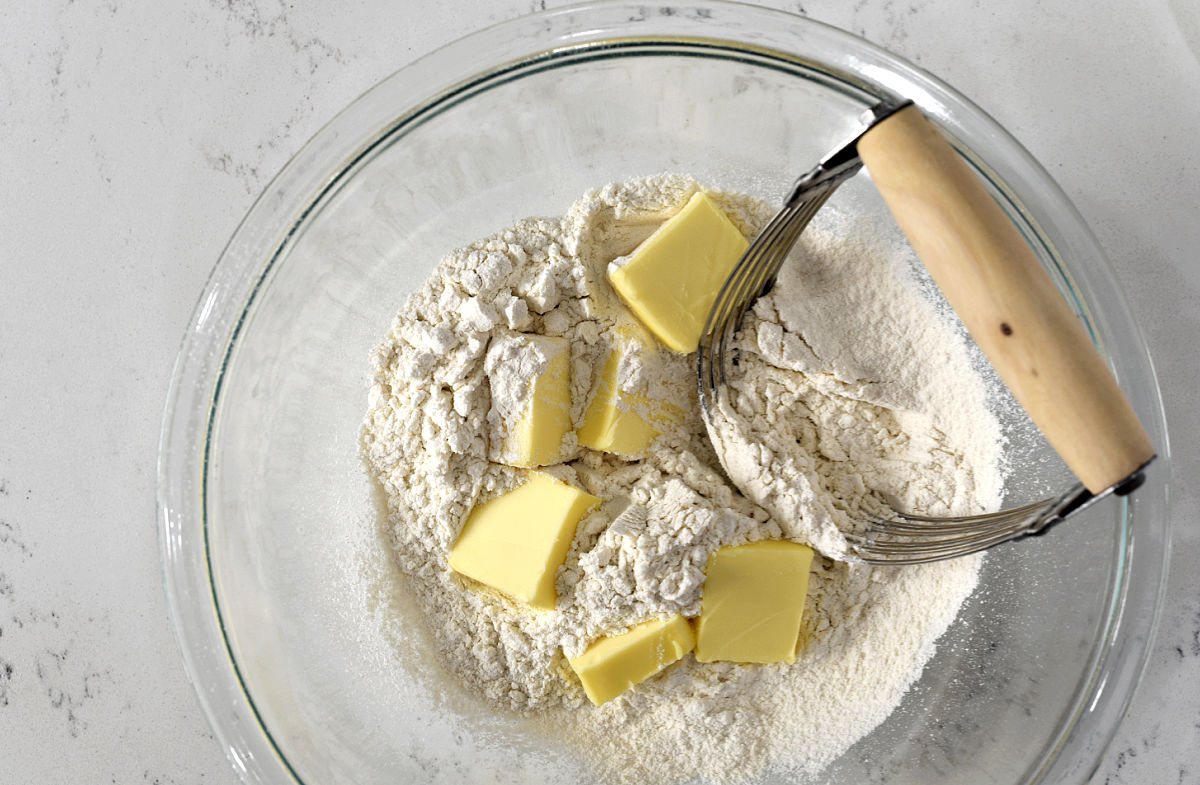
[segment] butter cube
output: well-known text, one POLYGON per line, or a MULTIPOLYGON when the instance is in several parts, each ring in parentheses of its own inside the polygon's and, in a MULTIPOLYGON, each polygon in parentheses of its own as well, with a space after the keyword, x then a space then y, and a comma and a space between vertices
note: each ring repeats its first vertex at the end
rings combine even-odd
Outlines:
POLYGON ((581 426, 577 433, 579 443, 586 447, 615 454, 636 457, 640 456, 652 440, 661 433, 660 428, 682 420, 685 416, 680 408, 664 401, 656 400, 621 378, 622 364, 634 358, 639 360, 628 365, 644 368, 657 348, 653 344, 653 340, 639 328, 619 330, 615 348, 611 351, 602 369, 581 426))
POLYGON ((637 317, 665 345, 675 352, 690 353, 697 349, 708 313, 720 288, 748 246, 748 242, 724 212, 704 192, 696 192, 679 213, 666 222, 628 256, 612 261, 607 274, 613 287, 637 317))
POLYGON ((594 642, 579 656, 568 661, 581 680, 586 694, 593 704, 598 705, 612 699, 680 659, 695 646, 695 638, 691 626, 683 616, 677 615, 667 620, 652 620, 638 625, 621 635, 601 638, 594 642))
POLYGON ((620 390, 618 376, 622 352, 615 348, 609 356, 601 372, 592 401, 585 414, 583 423, 577 434, 579 442, 583 446, 611 453, 638 456, 660 432, 649 424, 638 412, 632 394, 620 390))
POLYGON ((449 556, 449 566, 458 573, 487 585, 517 600, 542 609, 554 609, 556 600, 555 579, 557 569, 563 562, 574 536, 578 522, 587 511, 601 500, 541 472, 531 472, 527 481, 516 489, 477 506, 470 514, 449 556))
POLYGON ((813 553, 808 546, 786 541, 761 541, 745 545, 723 548, 711 554, 708 561, 697 630, 696 659, 701 662, 724 661, 762 663, 779 662, 794 663, 813 553))
POLYGON ((492 402, 488 417, 490 429, 489 459, 517 467, 536 467, 560 462, 563 437, 572 430, 570 384, 570 353, 567 339, 560 337, 514 333, 493 337, 485 359, 485 371, 489 380, 492 402))

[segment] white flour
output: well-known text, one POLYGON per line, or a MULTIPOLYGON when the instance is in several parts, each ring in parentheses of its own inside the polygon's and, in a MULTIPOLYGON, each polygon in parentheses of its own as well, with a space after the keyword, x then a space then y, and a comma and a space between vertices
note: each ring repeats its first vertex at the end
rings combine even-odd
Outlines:
POLYGON ((788 538, 810 542, 829 557, 842 558, 846 552, 844 532, 858 530, 870 514, 886 514, 886 507, 937 515, 971 514, 998 506, 1003 482, 998 454, 1001 434, 998 422, 988 414, 984 382, 971 369, 966 344, 904 275, 903 260, 889 261, 885 252, 845 219, 829 211, 820 230, 806 233, 792 263, 784 267, 773 292, 757 301, 740 334, 740 363, 718 432, 728 473, 752 499, 770 510, 788 538))
MULTIPOLYGON (((723 438, 729 441, 729 470, 755 498, 747 500, 725 480, 695 405, 693 358, 663 353, 620 369, 620 384, 684 406, 689 415, 657 439, 640 462, 585 450, 570 436, 563 441, 565 463, 548 470, 605 500, 583 520, 557 580, 557 610, 539 613, 464 584, 446 566, 447 555, 471 507, 516 485, 521 472, 487 460, 496 429, 492 393, 522 383, 488 358, 489 346, 512 330, 567 337, 572 361, 572 416, 580 422, 595 377, 629 317, 604 278, 607 262, 630 251, 695 192, 691 179, 661 176, 591 191, 561 219, 527 220, 448 256, 406 305, 373 355, 374 383, 363 433, 363 455, 388 498, 388 528, 396 559, 430 625, 446 666, 467 688, 495 704, 544 719, 548 730, 575 740, 605 779, 658 782, 745 779, 773 766, 809 773, 823 766, 885 719, 917 676, 976 580, 977 558, 897 571, 817 558, 803 624, 804 647, 796 665, 699 664, 690 656, 612 702, 593 708, 565 662, 598 636, 620 632, 648 618, 698 613, 705 560, 719 546, 781 536, 811 543, 831 557, 845 552, 840 530, 885 498, 912 511, 966 510, 997 503, 999 491, 999 433, 961 339, 916 292, 902 261, 815 227, 804 235, 809 258, 785 274, 746 322, 736 390, 723 438)), ((748 237, 771 212, 749 198, 712 194, 748 237)))

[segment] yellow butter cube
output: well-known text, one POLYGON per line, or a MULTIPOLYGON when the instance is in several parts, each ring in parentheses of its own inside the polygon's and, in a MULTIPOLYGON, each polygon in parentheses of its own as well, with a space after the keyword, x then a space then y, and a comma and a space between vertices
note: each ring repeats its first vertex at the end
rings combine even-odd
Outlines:
POLYGON ((580 679, 586 694, 593 704, 598 705, 612 699, 680 659, 695 646, 695 636, 686 618, 677 615, 669 620, 653 620, 637 625, 624 634, 601 638, 594 642, 579 656, 568 660, 580 679))
POLYGON ((602 369, 592 401, 585 414, 584 422, 577 433, 579 443, 586 447, 616 454, 636 456, 643 452, 659 431, 648 424, 638 411, 633 396, 620 390, 617 376, 622 355, 620 350, 613 350, 602 369))
POLYGON ((610 265, 608 273, 611 284, 629 308, 664 345, 676 352, 689 353, 696 350, 709 312, 720 288, 748 246, 746 239, 723 211, 704 192, 697 192, 677 215, 666 222, 628 256, 616 260, 610 265))
POLYGON ((709 556, 697 630, 696 659, 702 662, 723 661, 761 663, 779 662, 794 663, 813 553, 808 546, 786 541, 763 541, 745 545, 722 548, 709 556))
POLYGON ((640 354, 638 365, 644 367, 651 353, 658 351, 651 338, 638 328, 619 330, 617 337, 617 344, 610 353, 602 369, 581 426, 577 433, 579 443, 586 447, 615 454, 636 457, 640 456, 652 440, 673 422, 680 422, 685 416, 682 410, 673 404, 655 399, 643 392, 622 388, 620 376, 622 361, 640 354))
POLYGON ((570 384, 570 354, 568 340, 560 337, 516 333, 494 337, 484 362, 493 401, 488 417, 490 429, 489 459, 517 467, 534 467, 558 463, 561 458, 561 447, 564 436, 572 430, 570 384))
POLYGON ((601 500, 542 472, 532 472, 524 484, 512 491, 477 506, 470 514, 449 556, 449 566, 458 573, 487 585, 515 599, 543 609, 554 609, 556 600, 555 579, 557 569, 563 562, 574 536, 578 522, 587 511, 601 500))

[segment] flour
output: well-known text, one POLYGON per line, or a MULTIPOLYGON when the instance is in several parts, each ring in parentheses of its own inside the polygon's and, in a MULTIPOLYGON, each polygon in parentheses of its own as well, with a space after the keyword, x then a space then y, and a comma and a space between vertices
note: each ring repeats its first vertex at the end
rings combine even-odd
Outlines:
POLYGON ((773 291, 755 303, 738 338, 739 362, 717 432, 730 478, 779 520, 788 538, 809 542, 830 557, 846 556, 845 532, 859 530, 871 515, 886 515, 889 508, 935 515, 973 514, 998 506, 1003 483, 997 453, 1001 438, 999 423, 989 414, 983 378, 972 372, 966 341, 909 280, 903 259, 893 259, 847 220, 830 211, 821 225, 804 235, 792 263, 784 267, 773 291))
MULTIPOLYGON (((756 305, 738 339, 739 363, 720 436, 728 471, 750 495, 739 494, 725 477, 696 406, 693 358, 662 352, 627 358, 618 370, 618 385, 678 405, 683 412, 637 461, 580 448, 573 435, 563 440, 563 462, 546 470, 604 500, 582 520, 557 580, 557 609, 536 612, 459 579, 445 561, 471 508, 518 485, 522 471, 494 462, 504 401, 518 399, 536 358, 500 363, 512 331, 566 337, 571 361, 573 420, 580 423, 601 366, 624 334, 640 328, 614 294, 604 275, 608 262, 631 251, 686 202, 699 186, 685 177, 655 177, 591 191, 561 219, 529 219, 447 256, 405 306, 372 356, 374 379, 362 437, 364 459, 386 496, 390 546, 431 629, 446 668, 469 690, 493 704, 543 720, 549 732, 572 740, 606 780, 659 782, 745 779, 771 767, 811 774, 886 719, 919 673, 977 579, 977 558, 897 571, 829 559, 845 555, 844 531, 887 502, 914 511, 960 511, 995 505, 1000 491, 999 435, 961 337, 920 297, 903 264, 875 248, 840 238, 848 226, 814 227, 805 234, 803 258, 786 266, 775 291, 756 305), (610 703, 592 707, 566 662, 599 636, 619 633, 646 619, 698 614, 707 556, 722 546, 780 537, 809 542, 826 555, 815 560, 802 628, 804 644, 796 665, 699 664, 690 656, 610 703)), ((709 192, 744 234, 751 237, 771 211, 748 197, 709 192)))

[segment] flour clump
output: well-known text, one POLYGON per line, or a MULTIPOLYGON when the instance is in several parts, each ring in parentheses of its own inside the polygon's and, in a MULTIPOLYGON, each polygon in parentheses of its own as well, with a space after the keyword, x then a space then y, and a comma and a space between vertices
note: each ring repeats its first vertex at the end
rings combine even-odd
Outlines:
MULTIPOLYGON (((446 256, 401 311, 372 355, 372 391, 362 434, 362 456, 387 501, 386 533, 398 567, 430 626, 445 667, 466 689, 498 707, 537 718, 558 735, 576 739, 604 778, 628 782, 737 781, 771 768, 812 773, 827 764, 887 717, 916 678, 978 578, 978 557, 896 571, 846 561, 845 534, 868 512, 894 503, 914 512, 967 512, 996 506, 1002 487, 1000 434, 961 333, 919 293, 907 261, 861 239, 847 220, 825 212, 804 236, 773 290, 756 304, 737 337, 739 361, 719 438, 725 463, 717 457, 696 403, 694 358, 629 339, 645 333, 605 280, 608 263, 631 252, 701 188, 691 178, 661 175, 591 190, 561 218, 525 220, 446 256), (508 402, 528 398, 524 387, 545 358, 514 355, 514 334, 564 338, 569 356, 569 416, 578 429, 598 393, 604 364, 620 349, 616 384, 629 400, 670 402, 672 416, 654 420, 653 437, 639 454, 612 454, 583 446, 573 432, 562 438, 557 463, 540 469, 602 500, 581 519, 557 575, 555 610, 536 611, 464 580, 447 567, 447 558, 471 509, 520 485, 525 471, 504 463, 508 402), (623 633, 642 621, 699 614, 706 559, 719 547, 783 538, 816 547, 796 664, 697 663, 690 655, 612 701, 592 707, 567 662, 598 638, 623 633)), ((704 189, 747 239, 770 217, 771 209, 750 197, 704 189)))

